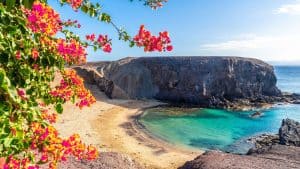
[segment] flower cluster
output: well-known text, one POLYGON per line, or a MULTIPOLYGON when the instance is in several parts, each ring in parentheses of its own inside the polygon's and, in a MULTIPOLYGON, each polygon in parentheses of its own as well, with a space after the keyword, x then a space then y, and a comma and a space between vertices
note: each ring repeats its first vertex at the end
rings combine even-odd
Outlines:
POLYGON ((105 52, 110 53, 112 49, 111 46, 111 39, 108 38, 108 35, 99 35, 96 41, 96 37, 95 34, 90 34, 92 35, 86 35, 86 39, 89 41, 93 42, 93 44, 98 46, 100 48, 105 52))
POLYGON ((55 52, 53 53, 58 53, 56 52, 57 50, 57 44, 56 40, 51 38, 52 37, 42 36, 41 36, 39 40, 42 47, 43 48, 45 49, 46 48, 50 51, 55 52))
POLYGON ((64 101, 69 101, 74 94, 74 92, 71 87, 70 87, 68 82, 63 79, 60 81, 60 85, 55 88, 55 90, 51 91, 50 94, 55 97, 60 98, 64 101))
POLYGON ((61 22, 59 14, 54 11, 51 7, 45 4, 35 1, 31 9, 32 10, 24 9, 24 13, 26 14, 28 22, 27 25, 33 32, 38 33, 43 33, 50 36, 54 35, 59 31, 62 29, 61 22))
POLYGON ((8 163, 5 163, 3 167, 3 169, 38 169, 39 167, 38 165, 32 164, 30 162, 29 158, 19 159, 16 158, 12 156, 9 156, 8 159, 8 163))
POLYGON ((93 42, 95 41, 96 35, 94 34, 90 34, 92 35, 86 35, 86 39, 93 42))
POLYGON ((171 45, 171 41, 169 35, 167 31, 161 32, 160 32, 158 37, 152 35, 151 32, 145 29, 144 25, 141 25, 140 28, 139 33, 135 36, 133 40, 135 44, 139 47, 144 47, 144 51, 147 52, 160 51, 158 52, 167 51, 171 51, 173 50, 173 46, 171 45))
POLYGON ((46 104, 43 102, 42 102, 38 104, 41 111, 41 115, 42 119, 49 122, 50 123, 55 123, 57 119, 57 114, 55 113, 51 113, 51 109, 50 107, 46 107, 46 104))
POLYGON ((42 110, 42 114, 40 115, 42 115, 42 119, 43 119, 49 122, 50 123, 55 123, 57 119, 57 114, 55 113, 51 113, 47 110, 42 110))
POLYGON ((66 2, 70 4, 73 9, 76 10, 82 5, 83 0, 67 0, 66 2))
MULTIPOLYGON (((69 155, 73 155, 78 159, 86 159, 90 160, 94 159, 98 156, 98 152, 95 147, 88 145, 83 144, 78 134, 74 134, 68 138, 63 139, 58 136, 58 132, 53 126, 49 126, 45 127, 39 123, 35 122, 31 124, 30 129, 32 133, 32 141, 30 146, 35 155, 35 159, 37 159, 39 164, 43 164, 49 162, 49 168, 54 169, 59 161, 66 161, 69 155)), ((40 166, 31 164, 28 157, 21 159, 16 158, 11 156, 7 159, 7 163, 4 165, 4 169, 36 169, 40 166)))
POLYGON ((85 63, 86 61, 86 56, 87 54, 84 46, 81 45, 77 40, 73 39, 68 40, 62 39, 58 39, 56 43, 57 43, 57 51, 64 59, 67 63, 73 63, 78 64, 85 63))
POLYGON ((87 57, 86 47, 84 46, 78 41, 74 39, 66 40, 61 38, 57 39, 52 39, 48 37, 40 37, 40 41, 44 49, 45 48, 46 48, 52 52, 59 55, 60 56, 68 63, 71 64, 81 64, 86 62, 86 55, 87 57))
POLYGON ((65 79, 62 79, 59 86, 58 86, 52 91, 49 93, 54 97, 56 97, 61 99, 64 101, 69 101, 72 97, 76 97, 80 100, 75 104, 81 108, 85 106, 89 106, 93 103, 97 101, 95 99, 92 95, 84 86, 83 79, 77 75, 75 71, 73 70, 66 70, 63 75, 63 78, 65 79))

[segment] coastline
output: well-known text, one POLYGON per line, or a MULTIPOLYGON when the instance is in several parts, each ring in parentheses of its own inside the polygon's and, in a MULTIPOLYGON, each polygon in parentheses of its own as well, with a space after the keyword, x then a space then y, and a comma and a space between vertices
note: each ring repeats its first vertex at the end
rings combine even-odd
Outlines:
MULTIPOLYGON (((160 105, 162 103, 154 101, 142 101, 130 100, 106 111, 97 119, 92 122, 94 127, 101 133, 100 138, 104 151, 114 151, 126 154, 130 156, 145 168, 169 169, 176 168, 183 165, 186 161, 194 159, 198 155, 204 152, 200 151, 191 151, 182 148, 176 147, 152 135, 148 132, 136 121, 138 116, 142 114, 144 109, 160 105)), ((112 100, 116 102, 118 100, 112 100)))
POLYGON ((204 152, 200 150, 192 150, 185 147, 177 147, 155 136, 142 126, 136 119, 143 114, 145 109, 164 106, 165 103, 153 100, 124 100, 110 99, 95 85, 88 85, 88 87, 96 98, 97 102, 90 107, 81 110, 73 104, 69 103, 64 106, 65 111, 61 116, 60 114, 58 122, 56 125, 62 136, 67 137, 74 133, 78 133, 86 144, 92 144, 96 146, 100 152, 100 157, 102 152, 116 152, 129 157, 144 168, 149 169, 173 169, 180 167, 187 161, 192 160, 204 152))
POLYGON ((192 160, 205 151, 192 151, 181 147, 177 147, 158 138, 152 135, 140 126, 136 119, 147 108, 163 105, 165 103, 149 100, 145 101, 137 100, 112 100, 107 98, 104 93, 100 92, 96 85, 90 85, 88 86, 97 100, 97 102, 89 108, 80 110, 78 107, 69 103, 64 106, 64 113, 60 116, 56 125, 61 135, 65 137, 69 136, 73 133, 78 133, 86 144, 92 144, 96 146, 100 152, 100 157, 102 152, 117 152, 130 157, 144 168, 148 169, 171 169, 180 167, 187 161, 192 160))

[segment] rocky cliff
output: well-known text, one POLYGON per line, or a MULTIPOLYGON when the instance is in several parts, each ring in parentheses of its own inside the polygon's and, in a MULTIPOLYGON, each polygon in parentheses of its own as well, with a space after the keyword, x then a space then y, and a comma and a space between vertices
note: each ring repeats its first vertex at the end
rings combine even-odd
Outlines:
POLYGON ((276 86, 276 77, 272 66, 262 61, 255 59, 235 57, 142 57, 138 58, 127 58, 116 61, 92 63, 79 67, 74 68, 83 76, 88 83, 96 83, 100 89, 106 93, 110 98, 133 99, 156 99, 176 103, 183 103, 194 104, 202 106, 217 107, 221 107, 235 100, 247 99, 249 101, 266 100, 266 98, 280 96, 281 92, 276 86))

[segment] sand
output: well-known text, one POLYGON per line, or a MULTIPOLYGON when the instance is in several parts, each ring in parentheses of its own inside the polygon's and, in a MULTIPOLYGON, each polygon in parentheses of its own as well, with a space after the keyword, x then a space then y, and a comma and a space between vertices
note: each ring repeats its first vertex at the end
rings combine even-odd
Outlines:
POLYGON ((85 143, 94 145, 98 148, 100 152, 118 152, 129 156, 145 168, 154 169, 172 169, 183 165, 187 161, 191 160, 203 152, 199 151, 193 151, 177 147, 152 136, 137 124, 135 116, 140 114, 144 108, 151 107, 163 104, 163 103, 155 101, 121 100, 113 100, 109 99, 95 86, 88 86, 98 101, 89 108, 85 108, 81 110, 71 103, 67 103, 64 107, 64 113, 60 116, 57 124, 55 125, 60 132, 61 135, 68 136, 74 133, 79 133, 85 143))

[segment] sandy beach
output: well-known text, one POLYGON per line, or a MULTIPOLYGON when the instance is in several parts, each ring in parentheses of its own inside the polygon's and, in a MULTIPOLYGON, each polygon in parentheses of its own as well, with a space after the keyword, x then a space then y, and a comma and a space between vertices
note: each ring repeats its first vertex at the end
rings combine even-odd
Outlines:
POLYGON ((193 159, 202 152, 200 151, 194 152, 181 148, 176 147, 154 137, 146 133, 140 126, 136 124, 135 116, 139 115, 143 109, 163 104, 163 103, 155 101, 122 100, 113 100, 109 99, 95 86, 88 86, 97 100, 97 102, 89 108, 80 109, 70 103, 66 104, 64 113, 59 118, 56 126, 63 136, 68 136, 74 133, 79 133, 83 141, 88 144, 92 144, 98 147, 100 152, 118 152, 127 155, 140 164, 142 167, 152 169, 171 169, 176 168, 182 165, 187 161, 193 159))

